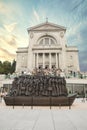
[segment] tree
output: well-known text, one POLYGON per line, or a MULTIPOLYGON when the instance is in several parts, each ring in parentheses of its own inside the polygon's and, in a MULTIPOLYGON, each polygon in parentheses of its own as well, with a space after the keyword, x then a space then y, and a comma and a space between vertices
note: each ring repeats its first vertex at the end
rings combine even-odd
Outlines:
POLYGON ((11 73, 14 73, 15 71, 16 65, 16 61, 14 59, 11 66, 11 73))
POLYGON ((0 74, 3 74, 4 69, 3 71, 3 65, 1 61, 0 62, 0 74))
POLYGON ((11 62, 7 61, 4 61, 3 64, 0 60, 0 74, 6 74, 6 75, 10 73, 11 73, 11 74, 15 72, 16 65, 16 61, 14 59, 11 65, 11 62))
POLYGON ((2 73, 7 74, 11 72, 11 62, 7 61, 5 61, 3 62, 3 66, 4 72, 2 73))

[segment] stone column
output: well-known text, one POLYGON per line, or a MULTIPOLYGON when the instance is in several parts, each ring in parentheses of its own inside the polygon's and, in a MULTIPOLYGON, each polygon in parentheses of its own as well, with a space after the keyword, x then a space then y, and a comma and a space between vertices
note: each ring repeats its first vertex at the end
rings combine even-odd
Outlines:
POLYGON ((58 57, 56 52, 56 68, 58 68, 58 57))
POLYGON ((35 68, 35 53, 33 53, 33 59, 34 57, 33 62, 33 68, 35 68))
POLYGON ((43 68, 45 68, 45 53, 43 53, 43 68))
POLYGON ((60 68, 59 65, 60 64, 59 61, 59 52, 58 55, 58 68, 60 68))
POLYGON ((51 53, 49 53, 49 66, 50 70, 52 65, 51 64, 51 53))
POLYGON ((59 68, 62 69, 62 60, 61 62, 62 58, 61 53, 59 53, 59 68))
POLYGON ((38 69, 38 52, 37 55, 36 66, 38 69))

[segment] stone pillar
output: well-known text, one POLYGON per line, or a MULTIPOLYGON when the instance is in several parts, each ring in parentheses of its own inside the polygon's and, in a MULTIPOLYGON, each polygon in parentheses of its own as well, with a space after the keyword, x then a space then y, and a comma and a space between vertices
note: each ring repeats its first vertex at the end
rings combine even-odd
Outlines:
POLYGON ((49 66, 50 70, 52 65, 51 64, 51 53, 49 53, 49 66))
POLYGON ((43 52, 43 68, 45 68, 45 54, 43 52))
POLYGON ((59 53, 59 68, 62 69, 62 60, 61 62, 62 58, 61 53, 59 53))
POLYGON ((33 68, 35 68, 35 53, 33 53, 33 68))
POLYGON ((58 56, 56 52, 56 68, 58 68, 58 56))
POLYGON ((37 55, 36 66, 38 69, 38 52, 37 55))
POLYGON ((58 68, 60 68, 59 65, 60 64, 59 61, 59 52, 58 55, 58 68))

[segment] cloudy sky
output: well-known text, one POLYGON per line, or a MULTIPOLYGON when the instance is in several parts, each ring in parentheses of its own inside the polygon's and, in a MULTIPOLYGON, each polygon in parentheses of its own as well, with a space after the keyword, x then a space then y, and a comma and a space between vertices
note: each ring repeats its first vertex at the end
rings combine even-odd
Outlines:
POLYGON ((39 24, 46 21, 46 17, 48 17, 48 21, 59 25, 65 26, 67 29, 66 38, 67 36, 67 44, 73 46, 77 46, 79 50, 79 55, 80 67, 81 71, 87 71, 87 0, 0 0, 0 60, 2 61, 7 60, 11 61, 16 57, 16 53, 17 47, 24 47, 28 46, 28 37, 27 28, 39 24))

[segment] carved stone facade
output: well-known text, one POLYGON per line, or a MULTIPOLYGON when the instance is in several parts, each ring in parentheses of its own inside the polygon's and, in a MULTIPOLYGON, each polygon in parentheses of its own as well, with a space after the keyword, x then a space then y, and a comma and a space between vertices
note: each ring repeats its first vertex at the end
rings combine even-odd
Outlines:
POLYGON ((29 46, 25 48, 18 48, 17 53, 17 59, 16 72, 18 72, 27 71, 25 72, 31 71, 35 68, 41 67, 43 68, 47 67, 51 69, 53 67, 59 68, 65 71, 79 71, 79 64, 78 55, 78 51, 77 47, 73 46, 67 46, 66 38, 65 33, 66 35, 66 29, 65 27, 54 24, 52 23, 46 22, 42 24, 26 29, 28 30, 29 38, 29 46))

